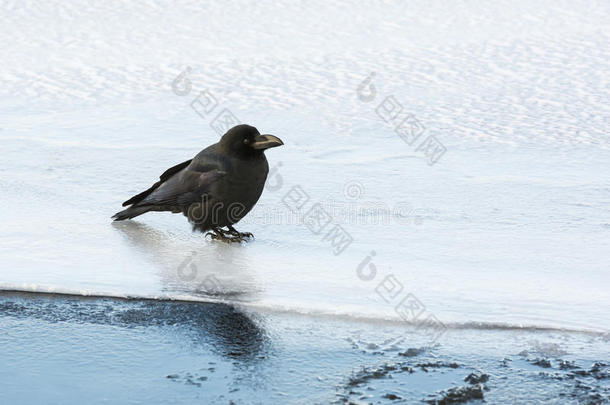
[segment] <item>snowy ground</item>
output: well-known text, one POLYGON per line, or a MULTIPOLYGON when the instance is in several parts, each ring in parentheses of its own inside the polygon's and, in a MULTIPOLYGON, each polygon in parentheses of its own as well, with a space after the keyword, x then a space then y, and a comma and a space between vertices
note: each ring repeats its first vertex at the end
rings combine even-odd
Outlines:
POLYGON ((92 295, 221 302, 276 319, 278 312, 365 322, 385 321, 401 330, 426 319, 434 324, 428 342, 452 346, 463 327, 498 330, 515 327, 608 334, 610 235, 610 124, 610 7, 607 2, 498 2, 494 4, 402 3, 287 3, 113 2, 24 2, 6 2, 0 7, 3 63, 0 67, 0 221, 0 289, 92 295), (130 223, 112 224, 109 218, 126 198, 147 187, 167 168, 190 157, 217 139, 227 115, 282 138, 286 146, 266 152, 272 172, 259 204, 237 228, 255 233, 255 241, 243 246, 224 246, 193 233, 181 215, 147 214, 130 223), (306 220, 322 208, 330 219, 324 229, 306 220), (332 232, 343 229, 347 243, 333 243, 332 232))

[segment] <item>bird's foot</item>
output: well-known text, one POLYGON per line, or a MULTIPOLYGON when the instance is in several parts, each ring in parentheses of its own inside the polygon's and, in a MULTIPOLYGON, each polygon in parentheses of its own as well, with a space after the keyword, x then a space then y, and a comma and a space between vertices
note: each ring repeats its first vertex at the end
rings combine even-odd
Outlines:
POLYGON ((243 239, 250 238, 254 238, 253 234, 249 232, 239 232, 234 228, 232 226, 228 226, 229 231, 227 232, 231 235, 235 237, 239 237, 243 239))
POLYGON ((218 234, 210 232, 209 232, 205 234, 207 235, 206 236, 210 235, 211 239, 216 240, 227 243, 240 243, 244 240, 242 238, 230 236, 227 236, 223 234, 218 234))
POLYGON ((218 240, 227 243, 240 243, 248 240, 249 237, 253 237, 251 233, 240 233, 234 230, 226 231, 220 228, 213 228, 211 232, 207 232, 205 235, 206 237, 209 236, 214 240, 218 240))

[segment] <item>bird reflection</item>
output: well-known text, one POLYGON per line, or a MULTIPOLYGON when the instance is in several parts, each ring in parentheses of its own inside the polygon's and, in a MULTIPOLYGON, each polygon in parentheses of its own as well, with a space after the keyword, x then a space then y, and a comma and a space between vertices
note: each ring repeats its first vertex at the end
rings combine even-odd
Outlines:
POLYGON ((232 305, 219 303, 175 302, 161 301, 147 301, 123 311, 116 316, 117 321, 129 327, 134 326, 177 326, 184 329, 196 345, 210 346, 213 350, 224 356, 245 361, 253 361, 264 358, 264 352, 267 345, 267 339, 264 329, 259 325, 263 321, 254 319, 249 315, 232 305))
POLYGON ((119 317, 129 324, 136 324, 141 317, 146 323, 188 326, 189 333, 194 333, 195 342, 204 343, 209 342, 227 356, 247 360, 265 357, 262 353, 266 340, 264 330, 258 325, 262 323, 232 304, 254 299, 258 290, 254 279, 247 266, 247 257, 243 246, 213 242, 207 243, 203 237, 189 233, 182 236, 169 234, 135 221, 112 224, 126 238, 130 245, 145 254, 159 270, 163 292, 173 298, 198 297, 224 301, 212 303, 155 301, 147 301, 132 309, 126 311, 119 317))
POLYGON ((170 294, 172 297, 185 295, 234 302, 253 301, 262 289, 255 280, 249 266, 249 259, 244 246, 212 242, 208 244, 203 236, 189 233, 182 237, 166 233, 135 221, 111 224, 128 240, 129 244, 146 255, 159 272, 163 292, 170 294))
POLYGON ((232 305, 221 303, 183 302, 152 300, 131 300, 102 297, 85 297, 55 294, 25 293, 1 293, 0 298, 0 318, 5 316, 23 318, 35 318, 54 323, 59 322, 89 323, 125 327, 129 328, 144 327, 176 328, 195 345, 208 347, 212 351, 228 358, 247 363, 255 362, 265 358, 270 342, 261 324, 263 320, 254 318, 232 305))

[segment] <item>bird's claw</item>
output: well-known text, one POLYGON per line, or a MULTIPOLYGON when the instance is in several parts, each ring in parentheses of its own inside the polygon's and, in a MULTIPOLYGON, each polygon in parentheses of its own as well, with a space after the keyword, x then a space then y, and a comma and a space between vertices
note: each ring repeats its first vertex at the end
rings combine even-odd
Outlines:
POLYGON ((254 237, 252 233, 248 232, 239 232, 234 228, 232 226, 228 226, 228 233, 236 237, 239 237, 243 239, 248 238, 252 238, 254 237))
POLYGON ((210 232, 206 234, 206 236, 210 235, 211 239, 216 240, 227 243, 241 243, 243 240, 243 238, 235 237, 229 237, 219 234, 215 234, 210 232))
POLYGON ((219 228, 214 228, 212 232, 208 232, 204 235, 209 237, 210 235, 211 239, 221 241, 227 243, 239 243, 244 242, 253 237, 253 234, 248 232, 242 233, 238 232, 234 230, 225 231, 219 228))
POLYGON ((253 234, 249 232, 244 232, 231 231, 229 232, 232 236, 236 237, 239 237, 243 239, 248 238, 253 238, 253 234))

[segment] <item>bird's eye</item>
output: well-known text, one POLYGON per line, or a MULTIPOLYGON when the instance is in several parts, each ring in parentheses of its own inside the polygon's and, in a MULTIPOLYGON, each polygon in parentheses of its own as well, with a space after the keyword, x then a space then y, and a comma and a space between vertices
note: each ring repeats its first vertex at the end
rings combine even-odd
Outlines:
POLYGON ((243 143, 247 145, 250 143, 250 140, 246 138, 246 139, 243 140, 243 143))

